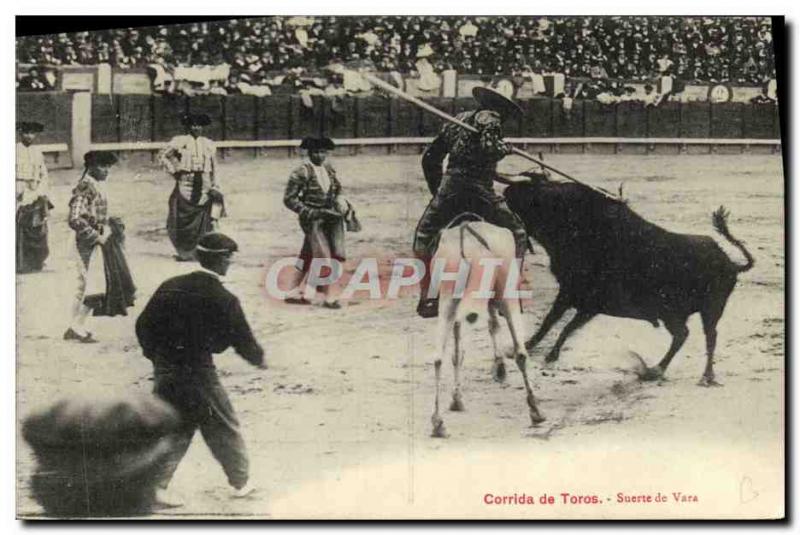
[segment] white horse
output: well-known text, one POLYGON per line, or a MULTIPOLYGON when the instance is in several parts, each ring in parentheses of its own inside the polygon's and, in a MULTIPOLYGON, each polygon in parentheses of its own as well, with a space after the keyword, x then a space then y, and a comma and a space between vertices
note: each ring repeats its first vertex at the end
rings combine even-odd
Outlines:
POLYGON ((440 286, 437 352, 434 363, 436 386, 435 408, 432 417, 433 437, 447 438, 444 422, 439 412, 439 399, 442 361, 452 332, 454 343, 453 361, 454 371, 454 387, 450 411, 464 411, 464 406, 461 393, 460 373, 464 358, 460 335, 462 322, 475 323, 486 313, 494 354, 492 373, 497 382, 504 382, 506 373, 503 355, 498 351, 497 334, 500 329, 499 314, 504 317, 508 325, 513 343, 509 358, 514 358, 523 378, 531 421, 535 425, 546 419, 538 411, 526 370, 527 353, 523 345, 525 339, 519 299, 515 293, 521 275, 515 254, 515 244, 512 233, 508 230, 485 222, 469 221, 453 226, 442 232, 436 252, 432 260, 432 287, 440 286), (458 284, 437 285, 437 271, 451 273, 467 271, 469 275, 462 279, 461 292, 458 284), (518 277, 510 277, 513 269, 518 277), (482 295, 486 291, 494 293, 482 295))

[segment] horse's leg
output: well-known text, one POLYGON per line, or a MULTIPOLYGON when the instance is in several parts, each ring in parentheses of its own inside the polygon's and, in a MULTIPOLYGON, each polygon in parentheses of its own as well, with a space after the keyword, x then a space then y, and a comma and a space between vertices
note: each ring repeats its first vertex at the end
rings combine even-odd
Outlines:
POLYGON ((492 369, 492 376, 496 382, 505 382, 506 374, 505 364, 501 355, 498 350, 497 335, 500 329, 500 324, 497 311, 497 302, 493 301, 489 301, 488 306, 488 328, 492 343, 494 359, 492 369))
POLYGON ((518 310, 518 305, 515 300, 502 300, 503 312, 506 318, 513 342, 513 349, 515 356, 515 361, 522 375, 526 392, 526 399, 529 409, 529 414, 531 419, 532 425, 537 425, 545 420, 538 410, 526 370, 527 357, 527 353, 521 342, 523 331, 521 316, 518 310))
POLYGON ((450 410, 459 412, 464 411, 464 407, 461 393, 460 374, 460 370, 463 363, 463 350, 461 347, 461 341, 460 337, 461 331, 461 326, 460 322, 453 323, 454 346, 453 359, 452 359, 454 370, 454 386, 452 402, 450 406, 450 410))
POLYGON ((438 337, 437 352, 434 363, 435 373, 435 401, 434 412, 431 418, 433 428, 431 436, 437 438, 445 438, 448 436, 444 425, 444 422, 440 415, 439 404, 442 360, 446 350, 447 342, 452 328, 455 322, 455 313, 458 307, 458 301, 454 299, 446 299, 440 302, 440 307, 438 321, 438 337))

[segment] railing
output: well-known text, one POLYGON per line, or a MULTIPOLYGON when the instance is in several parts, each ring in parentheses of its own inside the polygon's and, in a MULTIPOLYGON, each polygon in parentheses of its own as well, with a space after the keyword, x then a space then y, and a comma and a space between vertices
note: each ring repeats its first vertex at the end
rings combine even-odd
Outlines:
MULTIPOLYGON (((155 150, 174 135, 185 132, 180 119, 187 112, 208 114, 213 122, 205 131, 224 148, 293 147, 306 135, 328 135, 344 145, 390 145, 427 143, 439 130, 442 121, 405 101, 380 97, 313 98, 313 106, 307 107, 297 95, 171 97, 140 95, 92 95, 88 93, 18 93, 17 98, 17 116, 19 120, 36 120, 46 125, 39 141, 45 144, 66 144, 73 148, 73 159, 89 146, 109 150, 155 150)), ((688 102, 666 102, 657 107, 646 107, 637 101, 605 105, 592 101, 575 101, 570 110, 565 110, 561 100, 537 99, 519 100, 524 115, 506 125, 505 134, 521 143, 557 145, 590 144, 775 145, 780 145, 780 124, 777 104, 688 102)), ((446 112, 453 114, 475 107, 472 98, 439 98, 426 100, 446 112)))

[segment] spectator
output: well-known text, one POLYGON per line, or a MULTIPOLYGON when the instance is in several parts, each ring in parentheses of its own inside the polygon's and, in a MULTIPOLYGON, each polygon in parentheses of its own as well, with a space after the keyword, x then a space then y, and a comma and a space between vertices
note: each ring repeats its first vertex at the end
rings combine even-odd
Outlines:
POLYGON ((215 95, 220 95, 224 96, 229 94, 225 87, 223 87, 220 80, 213 79, 209 81, 209 87, 208 94, 215 95))
POLYGON ((380 71, 415 72, 418 52, 428 44, 435 52, 429 62, 437 74, 448 67, 463 73, 492 75, 522 73, 524 65, 538 61, 543 71, 552 70, 574 77, 608 78, 618 77, 630 80, 646 80, 668 75, 690 80, 757 84, 775 75, 771 22, 766 17, 518 17, 427 17, 411 16, 337 17, 259 17, 195 24, 21 37, 16 41, 19 64, 38 66, 107 63, 119 68, 136 68, 155 63, 166 67, 229 64, 234 72, 283 71, 294 68, 319 69, 335 61, 370 60, 380 71))
POLYGON ((37 67, 31 67, 28 71, 27 75, 22 77, 19 81, 17 88, 21 91, 46 91, 54 89, 54 85, 37 67))
POLYGON ((434 70, 434 68, 428 59, 434 54, 433 50, 429 44, 425 43, 418 51, 416 55, 418 59, 415 64, 415 69, 419 74, 419 79, 418 88, 424 91, 430 91, 437 90, 441 85, 441 80, 434 70))
POLYGON ((645 84, 644 89, 644 94, 641 99, 646 107, 651 106, 656 106, 660 103, 661 95, 655 91, 652 84, 645 84))

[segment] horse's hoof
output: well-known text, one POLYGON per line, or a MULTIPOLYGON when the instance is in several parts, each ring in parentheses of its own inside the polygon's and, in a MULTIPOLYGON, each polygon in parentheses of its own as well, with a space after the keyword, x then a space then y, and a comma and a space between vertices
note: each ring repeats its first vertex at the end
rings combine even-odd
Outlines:
POLYGON ((704 377, 698 382, 698 386, 707 387, 722 387, 723 385, 715 380, 713 377, 704 377))
POLYGON ((661 369, 657 367, 653 368, 646 368, 644 372, 639 373, 639 379, 643 381, 655 381, 660 379, 663 377, 663 373, 661 369))
POLYGON ((506 380, 506 369, 504 363, 501 362, 495 366, 493 370, 493 377, 495 382, 502 383, 506 380))
POLYGON ((530 413, 531 420, 532 426, 536 426, 546 421, 546 418, 539 413, 538 411, 539 410, 535 411, 531 410, 530 413))
POLYGON ((465 407, 462 400, 459 398, 454 398, 451 403, 449 409, 452 411, 457 412, 461 412, 465 411, 465 407))

